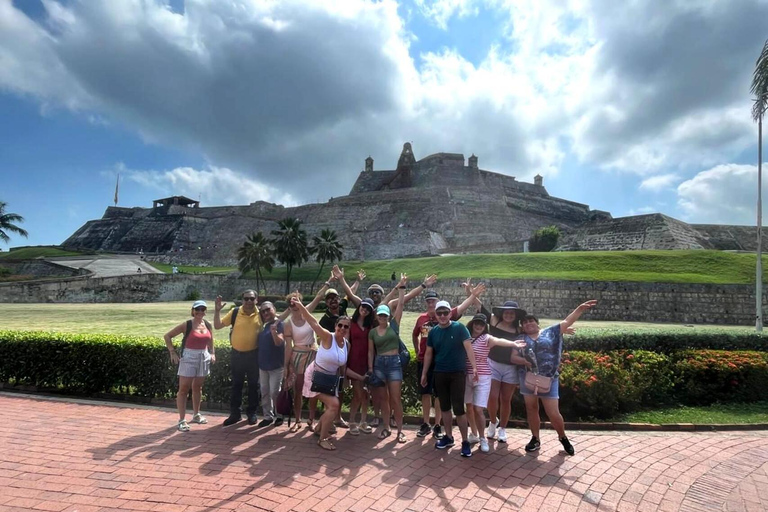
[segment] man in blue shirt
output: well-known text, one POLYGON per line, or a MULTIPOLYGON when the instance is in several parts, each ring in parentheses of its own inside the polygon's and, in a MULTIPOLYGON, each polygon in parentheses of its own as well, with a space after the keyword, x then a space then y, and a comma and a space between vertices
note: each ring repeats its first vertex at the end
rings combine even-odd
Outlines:
POLYGON ((438 325, 429 332, 420 384, 426 388, 428 377, 428 370, 434 359, 434 387, 439 400, 446 435, 436 443, 436 449, 445 449, 454 445, 452 433, 452 410, 458 424, 462 438, 461 456, 471 457, 470 444, 468 440, 468 423, 464 407, 464 396, 466 376, 466 363, 468 358, 472 366, 474 382, 479 380, 469 332, 465 326, 450 319, 451 307, 447 301, 438 301, 435 308, 438 325))
POLYGON ((259 307, 259 312, 263 323, 263 327, 258 336, 259 381, 260 385, 262 407, 264 419, 257 426, 264 427, 273 424, 278 427, 283 421, 282 417, 277 417, 275 409, 276 400, 281 388, 285 363, 285 348, 283 334, 283 322, 276 318, 275 306, 269 301, 265 301, 259 307))

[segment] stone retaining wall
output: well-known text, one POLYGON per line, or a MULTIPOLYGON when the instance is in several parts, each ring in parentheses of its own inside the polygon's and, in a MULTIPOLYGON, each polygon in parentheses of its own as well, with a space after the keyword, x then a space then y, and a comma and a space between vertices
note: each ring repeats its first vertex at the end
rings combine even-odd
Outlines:
MULTIPOLYGON (((563 318, 585 299, 597 299, 600 305, 588 314, 588 319, 625 321, 754 325, 754 287, 750 285, 728 285, 520 280, 494 280, 487 281, 489 288, 482 300, 487 304, 500 304, 509 299, 517 300, 524 309, 541 317, 563 318)), ((220 294, 228 301, 236 297, 246 288, 258 288, 255 281, 214 275, 164 274, 146 274, 104 278, 77 277, 53 281, 34 281, 10 283, 0 283, 0 303, 79 302, 112 302, 123 303, 185 300, 192 292, 198 292, 203 299, 210 300, 220 294)), ((434 289, 453 304, 457 304, 465 297, 459 281, 447 280, 439 282, 434 289)), ((267 294, 280 295, 284 292, 284 282, 268 282, 267 294)), ((408 311, 420 311, 424 309, 423 299, 419 297, 407 305, 408 311)), ((291 287, 308 293, 310 283, 292 282, 291 287)), ((365 290, 369 283, 364 283, 361 289, 365 290)), ((392 283, 380 283, 388 288, 392 283)), ((764 294, 763 305, 768 302, 764 294)))
POLYGON ((5 267, 11 270, 12 274, 33 276, 38 278, 63 277, 86 275, 90 273, 88 270, 69 267, 49 261, 40 259, 26 260, 19 260, 3 259, 0 263, 0 267, 5 267))

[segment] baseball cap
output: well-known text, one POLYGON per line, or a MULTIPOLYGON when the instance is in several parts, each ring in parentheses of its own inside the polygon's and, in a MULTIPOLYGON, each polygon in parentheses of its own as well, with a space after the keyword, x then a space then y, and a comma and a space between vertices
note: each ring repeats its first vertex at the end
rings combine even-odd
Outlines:
POLYGON ((439 295, 436 291, 432 290, 425 292, 424 298, 425 300, 432 299, 439 299, 439 295))
POLYGON ((451 309, 450 303, 448 301, 442 300, 437 302, 435 309, 451 309))
POLYGON ((332 288, 330 288, 325 292, 324 297, 326 298, 330 296, 330 295, 334 295, 339 296, 339 294, 337 290, 332 288))
POLYGON ((198 300, 194 302, 192 306, 193 309, 200 307, 206 307, 207 309, 207 305, 205 301, 203 300, 198 300))
POLYGON ((376 310, 376 315, 381 315, 385 314, 390 317, 390 308, 386 305, 381 305, 380 304, 376 310))

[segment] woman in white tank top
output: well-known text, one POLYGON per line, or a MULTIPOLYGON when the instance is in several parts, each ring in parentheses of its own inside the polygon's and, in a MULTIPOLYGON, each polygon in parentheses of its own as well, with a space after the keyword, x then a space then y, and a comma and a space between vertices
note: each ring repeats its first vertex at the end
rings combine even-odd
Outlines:
POLYGON ((333 395, 311 391, 312 379, 315 371, 333 375, 337 374, 362 381, 364 376, 346 368, 349 346, 347 341, 351 320, 348 316, 341 316, 337 319, 334 334, 324 329, 301 302, 298 298, 294 297, 291 301, 291 306, 299 309, 303 318, 311 327, 318 337, 319 345, 315 361, 308 366, 305 375, 303 394, 309 398, 316 397, 322 401, 325 406, 325 411, 318 421, 319 425, 314 429, 315 433, 321 437, 318 443, 321 448, 328 450, 334 450, 337 448, 332 444, 329 434, 335 417, 340 409, 340 401, 338 397, 338 391, 333 395))

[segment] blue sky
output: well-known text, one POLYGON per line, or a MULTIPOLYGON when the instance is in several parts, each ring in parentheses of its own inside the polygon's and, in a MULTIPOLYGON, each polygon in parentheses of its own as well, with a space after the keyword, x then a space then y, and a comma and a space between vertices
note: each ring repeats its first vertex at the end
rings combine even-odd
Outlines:
POLYGON ((99 218, 113 201, 115 179, 121 174, 119 206, 150 206, 153 199, 179 193, 198 199, 205 205, 242 204, 263 200, 289 205, 321 201, 348 191, 369 154, 378 169, 394 168, 403 142, 411 140, 417 159, 439 151, 479 155, 481 168, 530 180, 540 173, 550 194, 623 216, 657 211, 694 223, 752 224, 755 210, 756 128, 749 116, 749 87, 753 65, 768 35, 766 0, 674 2, 637 1, 627 5, 604 1, 409 0, 404 2, 349 0, 345 2, 162 0, 0 0, 0 168, 3 178, 0 200, 24 218, 29 240, 13 236, 10 246, 60 243, 88 220, 99 218))

